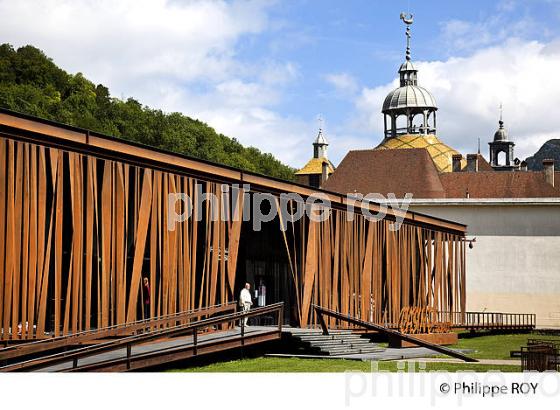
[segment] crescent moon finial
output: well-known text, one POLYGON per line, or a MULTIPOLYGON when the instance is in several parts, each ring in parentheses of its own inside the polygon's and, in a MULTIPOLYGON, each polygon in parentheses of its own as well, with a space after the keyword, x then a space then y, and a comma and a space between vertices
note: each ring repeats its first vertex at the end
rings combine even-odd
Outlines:
POLYGON ((413 14, 402 12, 401 11, 400 18, 407 26, 413 24, 413 14))

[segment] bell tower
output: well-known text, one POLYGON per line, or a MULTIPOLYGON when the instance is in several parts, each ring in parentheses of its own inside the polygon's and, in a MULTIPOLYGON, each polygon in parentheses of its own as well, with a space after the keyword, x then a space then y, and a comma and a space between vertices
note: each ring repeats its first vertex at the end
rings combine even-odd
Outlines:
POLYGON ((515 143, 509 140, 507 131, 504 127, 504 122, 502 116, 502 107, 500 104, 500 117, 498 130, 495 132, 493 141, 489 143, 490 165, 497 171, 511 171, 520 168, 518 164, 519 160, 514 159, 514 149, 515 143))

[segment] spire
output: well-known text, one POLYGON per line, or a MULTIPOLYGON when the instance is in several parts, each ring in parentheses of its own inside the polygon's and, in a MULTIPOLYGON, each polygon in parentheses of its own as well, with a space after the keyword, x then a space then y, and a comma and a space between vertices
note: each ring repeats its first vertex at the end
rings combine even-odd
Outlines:
POLYGON ((400 15, 400 19, 406 24, 406 33, 407 43, 405 61, 399 68, 400 82, 401 87, 409 85, 417 85, 417 71, 413 65, 411 61, 410 41, 411 35, 410 30, 410 26, 413 22, 413 16, 414 15, 402 12, 400 15))
POLYGON ((405 23, 406 27, 407 46, 406 49, 406 60, 409 61, 411 60, 410 43, 411 34, 410 33, 410 27, 413 23, 413 15, 411 14, 402 12, 400 15, 400 19, 405 23))
POLYGON ((319 128, 318 133, 316 138, 313 144, 314 148, 314 158, 327 158, 327 149, 328 143, 323 133, 323 119, 321 115, 318 116, 319 128))

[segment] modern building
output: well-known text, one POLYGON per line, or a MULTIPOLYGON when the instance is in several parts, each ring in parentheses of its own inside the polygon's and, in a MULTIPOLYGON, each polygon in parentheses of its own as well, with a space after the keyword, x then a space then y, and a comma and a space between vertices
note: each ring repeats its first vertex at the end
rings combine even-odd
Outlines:
POLYGON ((349 210, 345 196, 163 151, 89 131, 0 109, 0 339, 37 339, 133 322, 147 314, 152 318, 235 301, 246 282, 267 288, 266 303, 284 302, 283 321, 294 326, 317 326, 313 303, 349 316, 380 323, 397 323, 402 309, 409 306, 432 307, 441 311, 465 312, 465 225, 391 208, 383 222, 366 219, 364 212, 378 213, 381 205, 358 201, 349 210), (150 280, 150 312, 143 311, 141 283, 144 276, 150 280), (330 200, 330 209, 313 202, 319 192, 330 200), (395 221, 403 219, 399 231, 390 229, 395 221), (314 217, 325 211, 328 218, 314 217))

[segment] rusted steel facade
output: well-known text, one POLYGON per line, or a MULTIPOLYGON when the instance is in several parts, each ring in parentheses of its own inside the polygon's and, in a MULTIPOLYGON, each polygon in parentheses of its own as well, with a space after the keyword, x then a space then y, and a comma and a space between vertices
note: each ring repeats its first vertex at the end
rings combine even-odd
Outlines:
MULTIPOLYGON (((236 184, 250 184, 252 192, 266 192, 277 196, 284 192, 295 192, 304 198, 317 192, 310 188, 160 151, 82 130, 0 110, 0 323, 2 339, 29 339, 64 334, 135 321, 143 316, 141 277, 148 276, 151 286, 150 318, 236 300, 246 263, 239 260, 240 241, 251 246, 252 234, 243 220, 244 201, 251 197, 231 188, 236 184), (169 231, 167 198, 170 193, 186 193, 196 205, 200 193, 214 193, 219 201, 205 201, 192 209, 192 216, 169 231)), ((357 213, 348 221, 345 197, 325 192, 332 204, 330 217, 319 223, 305 217, 296 222, 283 221, 276 217, 268 234, 271 244, 277 244, 283 256, 281 262, 286 268, 292 319, 300 326, 316 324, 312 303, 369 321, 396 323, 402 308, 409 306, 430 306, 442 311, 465 311, 465 226, 413 213, 404 214, 404 223, 398 232, 389 229, 397 211, 389 210, 386 220, 374 222, 357 213), (279 229, 284 222, 287 230, 279 229)), ((375 212, 380 206, 361 202, 356 208, 365 207, 375 212)), ((186 205, 179 201, 175 212, 181 213, 186 205)))

